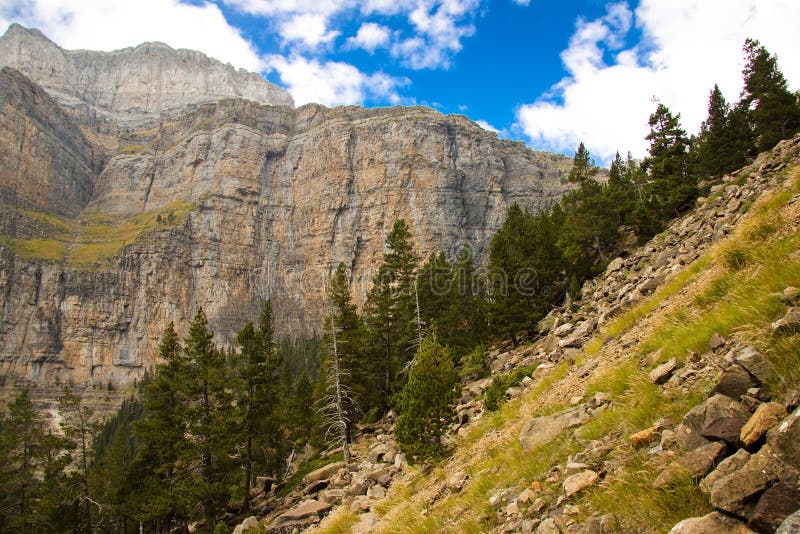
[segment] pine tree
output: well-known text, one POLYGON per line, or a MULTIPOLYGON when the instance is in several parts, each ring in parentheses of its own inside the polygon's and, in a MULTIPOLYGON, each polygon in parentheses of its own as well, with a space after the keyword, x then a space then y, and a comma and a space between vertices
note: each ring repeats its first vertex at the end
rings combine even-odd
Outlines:
POLYGON ((320 412, 326 432, 326 436, 334 438, 341 446, 345 463, 348 464, 350 460, 349 445, 350 441, 349 432, 353 419, 356 404, 353 398, 352 392, 347 385, 349 378, 349 371, 344 366, 339 352, 338 335, 338 330, 335 320, 335 316, 331 315, 327 318, 325 326, 328 353, 325 359, 324 394, 320 400, 320 412))
POLYGON ((573 165, 568 176, 569 182, 579 184, 589 178, 593 177, 597 173, 597 168, 589 152, 582 141, 574 155, 573 161, 573 165))
POLYGON ((424 339, 415 356, 409 374, 408 381, 403 391, 400 406, 400 415, 395 427, 395 434, 401 448, 413 462, 440 455, 443 451, 441 438, 454 415, 453 402, 456 396, 455 386, 457 377, 454 371, 452 358, 448 350, 438 343, 435 332, 424 339))
POLYGON ((62 417, 60 424, 64 436, 76 451, 77 457, 75 461, 77 468, 72 475, 78 486, 78 500, 81 506, 80 523, 80 529, 91 533, 93 526, 93 509, 101 506, 91 497, 89 482, 89 463, 92 452, 91 447, 93 437, 99 431, 100 425, 91 408, 86 405, 67 386, 59 400, 59 410, 62 417))
POLYGON ((44 466, 42 444, 46 434, 40 413, 34 406, 27 389, 23 389, 8 406, 8 416, 0 427, 0 495, 0 526, 3 530, 26 532, 36 524, 37 501, 40 496, 40 472, 44 466))
POLYGON ((667 107, 659 103, 655 112, 650 116, 649 123, 651 129, 646 138, 650 142, 649 155, 643 162, 643 167, 648 173, 648 190, 650 207, 661 216, 662 221, 667 221, 683 210, 689 207, 697 196, 697 179, 687 171, 687 151, 689 147, 689 141, 680 125, 680 114, 673 116, 667 107))
POLYGON ((745 117, 741 114, 741 106, 730 108, 716 83, 709 96, 708 116, 701 126, 701 131, 697 141, 693 146, 698 162, 698 168, 694 171, 701 176, 718 177, 742 166, 753 149, 751 133, 745 117))
POLYGON ((415 337, 414 324, 414 295, 413 286, 416 261, 413 251, 412 236, 404 220, 400 219, 395 222, 386 240, 387 251, 375 277, 364 307, 364 318, 368 331, 372 360, 371 364, 373 380, 380 395, 374 402, 377 407, 385 410, 390 406, 393 395, 401 390, 404 378, 400 372, 410 357, 410 351, 415 337))
POLYGON ((777 57, 769 53, 757 40, 747 39, 744 46, 745 66, 743 71, 744 85, 742 96, 742 103, 748 110, 756 140, 756 147, 759 152, 772 148, 781 140, 789 137, 800 130, 800 105, 796 96, 788 90, 788 84, 778 66, 777 57))
POLYGON ((200 478, 195 481, 196 499, 202 503, 205 527, 211 533, 216 525, 216 517, 230 497, 228 479, 231 473, 229 462, 233 446, 231 440, 236 434, 230 392, 226 387, 227 372, 224 354, 213 344, 213 336, 202 308, 198 308, 184 343, 184 353, 188 367, 184 388, 188 403, 187 417, 192 446, 187 448, 187 456, 181 459, 188 463, 198 463, 200 478))

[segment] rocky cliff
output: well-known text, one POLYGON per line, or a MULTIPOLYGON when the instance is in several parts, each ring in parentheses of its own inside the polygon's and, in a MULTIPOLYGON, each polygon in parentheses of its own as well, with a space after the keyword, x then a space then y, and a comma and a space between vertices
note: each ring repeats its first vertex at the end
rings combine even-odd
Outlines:
POLYGON ((160 112, 227 98, 242 98, 266 104, 293 106, 293 100, 286 91, 257 75, 210 58, 200 52, 182 49, 176 50, 162 43, 153 42, 112 52, 101 52, 81 50, 73 51, 62 49, 37 30, 12 24, 0 40, 0 64, 15 68, 34 80, 66 106, 80 108, 87 106, 93 111, 123 123, 140 123, 143 119, 156 117, 160 112))
MULTIPOLYGON (((426 108, 377 109, 273 106, 237 97, 162 112, 155 121, 147 119, 149 110, 174 103, 162 94, 153 96, 150 109, 115 108, 119 101, 106 102, 98 80, 75 94, 89 106, 135 114, 138 126, 99 126, 79 113, 59 114, 55 102, 18 72, 3 71, 4 94, 23 95, 3 102, 12 112, 0 115, 0 135, 14 141, 5 149, 20 163, 0 175, 7 190, 24 183, 50 200, 23 202, 25 194, 6 195, 0 242, 0 353, 4 372, 42 382, 73 380, 79 383, 129 380, 150 365, 163 328, 172 320, 182 332, 198 304, 205 309, 219 342, 227 343, 245 322, 254 319, 266 298, 272 299, 280 333, 293 335, 319 328, 323 312, 325 283, 338 262, 346 263, 352 275, 356 302, 362 302, 384 250, 384 235, 398 217, 409 221, 420 257, 441 249, 451 254, 463 245, 471 246, 479 260, 485 259, 487 243, 513 201, 532 209, 556 201, 565 190, 569 158, 531 151, 522 144, 499 139, 462 116, 445 116, 426 108), (11 170, 38 165, 43 149, 71 155, 83 174, 73 176, 56 164, 56 174, 30 172, 24 180, 11 170), (21 121, 37 125, 39 142, 18 149, 21 121), (74 200, 64 200, 54 185, 61 181, 86 186, 74 200)), ((60 89, 71 85, 29 68, 28 73, 62 104, 71 102, 60 89)), ((161 47, 140 47, 117 55, 161 62, 161 47)), ((8 58, 8 35, 25 33, 43 41, 32 31, 12 27, 0 49, 0 64, 8 58)), ((195 95, 197 102, 216 99, 213 92, 195 95)), ((50 50, 71 58, 80 56, 53 46, 50 50)), ((130 63, 108 61, 121 70, 130 63)), ((201 69, 209 60, 196 54, 201 69)), ((29 56, 18 47, 17 57, 29 56)))

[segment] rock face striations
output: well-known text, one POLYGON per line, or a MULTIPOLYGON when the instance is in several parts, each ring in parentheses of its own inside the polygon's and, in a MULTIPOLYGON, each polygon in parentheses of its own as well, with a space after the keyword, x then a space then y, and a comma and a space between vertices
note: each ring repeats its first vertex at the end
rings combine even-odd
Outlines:
MULTIPOLYGON (((204 308, 220 343, 229 343, 244 323, 255 318, 267 297, 272 300, 281 334, 294 335, 318 329, 323 315, 326 281, 340 261, 351 271, 356 302, 362 303, 384 249, 385 235, 398 217, 409 222, 420 258, 440 249, 452 255, 463 245, 470 245, 479 260, 485 260, 489 241, 512 201, 534 210, 557 200, 565 190, 571 159, 532 151, 520 143, 502 140, 462 116, 445 116, 426 108, 365 109, 357 107, 287 106, 288 96, 275 89, 278 98, 242 91, 243 98, 218 99, 218 86, 185 97, 195 105, 174 109, 187 103, 169 91, 135 96, 120 93, 110 101, 101 85, 135 64, 160 66, 177 53, 190 60, 186 72, 230 72, 230 82, 247 80, 249 89, 274 87, 190 51, 168 52, 159 44, 109 54, 97 79, 68 95, 62 89, 73 83, 29 66, 28 75, 54 98, 12 69, 2 71, 0 128, 6 165, 0 171, 5 201, 0 220, 0 354, 4 373, 41 382, 126 382, 154 363, 154 353, 165 326, 172 320, 182 333, 198 304, 204 308), (73 97, 108 114, 102 127, 79 113, 63 114, 54 101, 71 106, 73 97), (32 172, 36 164, 48 172, 32 172)), ((37 32, 13 26, 0 44, 0 63, 32 56, 23 43, 49 43, 37 32)), ((50 44, 48 50, 73 65, 90 52, 66 52, 50 44)))
POLYGON ((121 123, 138 122, 145 118, 151 118, 164 111, 227 98, 242 98, 266 104, 294 106, 289 93, 257 75, 210 58, 200 52, 182 49, 176 50, 162 43, 154 42, 112 52, 70 51, 62 49, 37 30, 12 24, 0 40, 0 64, 12 67, 20 71, 45 89, 64 105, 71 107, 87 106, 102 115, 109 115, 121 123))

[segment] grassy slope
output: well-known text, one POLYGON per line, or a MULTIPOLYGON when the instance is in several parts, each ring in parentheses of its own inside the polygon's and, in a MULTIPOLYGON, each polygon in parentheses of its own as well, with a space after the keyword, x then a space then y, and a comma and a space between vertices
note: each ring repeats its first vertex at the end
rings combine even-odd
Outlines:
MULTIPOLYGON (((413 467, 392 486, 386 498, 374 508, 382 520, 374 531, 390 533, 457 532, 483 532, 497 528, 497 516, 488 499, 509 487, 517 493, 537 480, 543 485, 537 495, 550 505, 559 493, 558 480, 547 481, 553 467, 566 464, 570 455, 584 449, 595 440, 610 446, 603 459, 615 466, 597 486, 577 496, 578 521, 596 512, 613 514, 622 530, 637 532, 664 532, 683 518, 705 514, 711 507, 694 482, 688 479, 666 491, 653 488, 652 482, 663 467, 663 459, 653 459, 645 449, 633 450, 627 437, 663 418, 676 422, 706 395, 711 384, 696 382, 688 393, 663 390, 652 384, 640 366, 640 358, 662 347, 658 362, 672 357, 685 358, 687 351, 705 352, 713 332, 757 347, 768 355, 781 372, 781 382, 770 385, 777 401, 800 384, 800 340, 798 335, 772 335, 768 325, 783 314, 787 306, 774 294, 789 286, 800 286, 800 167, 784 171, 779 188, 762 196, 728 238, 676 275, 655 294, 604 327, 585 348, 582 359, 599 361, 599 366, 588 379, 580 379, 565 362, 553 370, 520 397, 504 405, 499 412, 485 416, 459 444, 450 460, 429 470, 413 467), (597 415, 575 433, 566 432, 547 445, 531 451, 522 451, 517 438, 522 424, 531 416, 555 412, 565 406, 565 400, 575 395, 589 396, 599 390, 613 395, 611 407, 597 415), (440 491, 449 476, 462 469, 471 476, 463 491, 455 495, 440 491)), ((342 507, 321 525, 321 532, 348 532, 357 518, 342 507)))
POLYGON ((174 201, 156 210, 152 210, 127 218, 115 217, 105 214, 92 214, 84 215, 75 220, 68 220, 44 213, 25 210, 19 210, 22 215, 39 223, 49 230, 47 238, 22 239, 6 236, 0 236, 0 243, 10 247, 17 255, 26 260, 37 260, 49 262, 65 262, 68 267, 87 269, 95 267, 120 254, 124 247, 137 242, 148 233, 182 224, 195 205, 184 201, 174 201))

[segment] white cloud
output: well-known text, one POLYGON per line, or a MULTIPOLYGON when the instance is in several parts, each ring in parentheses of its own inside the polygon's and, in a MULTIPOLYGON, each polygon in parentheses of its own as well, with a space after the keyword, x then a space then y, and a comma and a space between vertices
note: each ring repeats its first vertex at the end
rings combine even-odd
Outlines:
POLYGON ((742 46, 746 37, 758 38, 770 51, 778 54, 780 66, 793 88, 800 84, 800 40, 796 31, 796 21, 800 19, 800 3, 793 0, 745 0, 734 2, 726 0, 643 0, 635 11, 635 23, 644 36, 641 43, 622 50, 623 38, 633 23, 630 10, 625 3, 609 4, 605 17, 592 21, 579 20, 569 46, 561 55, 569 75, 556 84, 550 93, 517 109, 517 128, 521 129, 535 147, 571 153, 581 140, 600 161, 608 162, 617 150, 623 153, 630 149, 638 158, 646 154, 647 119, 655 108, 652 97, 656 96, 675 113, 681 113, 683 128, 694 133, 706 116, 708 94, 714 83, 718 84, 729 101, 737 100, 741 90, 742 46))
POLYGON ((478 16, 478 10, 483 0, 222 0, 245 13, 265 18, 268 24, 272 24, 285 40, 300 40, 307 46, 313 47, 332 40, 343 29, 335 24, 343 24, 355 16, 393 18, 404 17, 408 28, 393 26, 394 32, 384 24, 369 22, 362 24, 356 35, 348 38, 347 47, 360 47, 372 52, 379 47, 390 48, 392 56, 401 61, 404 65, 414 69, 449 68, 452 56, 461 50, 463 39, 474 34, 473 20, 478 16))
POLYGON ((526 7, 528 7, 530 4, 530 0, 512 0, 513 3, 519 6, 526 7))
POLYGON ((351 48, 361 48, 373 54, 378 47, 385 47, 389 42, 391 33, 390 29, 385 26, 370 22, 362 24, 358 30, 356 36, 349 38, 347 42, 351 48))
POLYGON ((485 130, 498 134, 500 133, 500 130, 484 120, 476 120, 475 123, 485 130))
POLYGON ((252 44, 242 37, 239 31, 227 22, 218 6, 211 3, 192 5, 182 3, 178 0, 81 0, 22 0, 0 3, 0 23, 3 19, 39 29, 58 44, 67 49, 91 49, 108 51, 136 45, 146 41, 162 41, 173 47, 199 50, 210 56, 238 67, 256 71, 262 67, 262 62, 252 44))
POLYGON ((396 92, 397 87, 407 84, 408 80, 392 77, 380 72, 371 75, 363 73, 354 66, 346 63, 332 61, 322 62, 300 56, 286 57, 276 55, 267 58, 268 67, 275 70, 294 98, 297 106, 311 102, 330 106, 362 103, 369 97, 377 97, 396 104, 401 103, 402 99, 396 92))
POLYGON ((341 32, 335 31, 328 31, 327 26, 327 20, 325 16, 320 14, 306 13, 294 15, 282 24, 279 31, 282 38, 286 41, 298 41, 310 48, 315 48, 322 44, 329 43, 335 39, 341 32))

